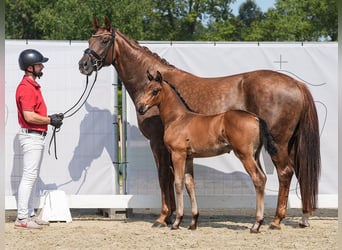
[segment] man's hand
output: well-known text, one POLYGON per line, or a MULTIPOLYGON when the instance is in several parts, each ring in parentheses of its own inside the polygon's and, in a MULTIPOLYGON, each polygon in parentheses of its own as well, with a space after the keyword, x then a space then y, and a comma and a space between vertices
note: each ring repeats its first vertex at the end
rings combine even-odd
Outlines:
POLYGON ((63 123, 62 120, 64 119, 64 115, 61 113, 57 114, 53 114, 48 116, 50 119, 50 125, 54 126, 55 128, 59 128, 61 127, 63 123))

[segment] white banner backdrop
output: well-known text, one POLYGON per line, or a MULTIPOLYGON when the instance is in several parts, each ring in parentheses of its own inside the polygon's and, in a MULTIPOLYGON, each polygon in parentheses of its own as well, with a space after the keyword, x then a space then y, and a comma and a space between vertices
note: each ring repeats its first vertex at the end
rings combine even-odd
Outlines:
MULTIPOLYGON (((99 72, 98 79, 86 105, 74 116, 65 120, 61 130, 57 135, 57 161, 52 154, 48 156, 46 147, 38 186, 36 192, 37 196, 45 190, 59 189, 66 191, 70 208, 137 208, 141 207, 152 208, 160 207, 160 192, 155 164, 147 140, 141 136, 136 123, 136 113, 133 105, 127 105, 128 122, 128 133, 127 152, 129 159, 127 182, 128 195, 118 195, 118 176, 113 164, 113 120, 114 93, 112 84, 116 82, 113 67, 105 67, 99 72)), ((203 43, 161 43, 141 43, 179 68, 201 76, 212 76, 229 75, 259 69, 279 70, 307 83, 316 101, 321 129, 322 175, 320 181, 320 190, 319 203, 320 207, 337 207, 337 99, 337 43, 302 44, 290 43, 203 43)), ((45 64, 44 75, 39 81, 48 107, 48 113, 64 112, 74 104, 80 96, 85 86, 85 77, 79 73, 77 62, 87 46, 87 42, 19 41, 6 41, 6 76, 5 80, 6 114, 6 160, 5 171, 6 209, 15 208, 15 197, 21 174, 20 166, 22 157, 16 137, 18 128, 15 100, 15 90, 23 75, 18 66, 18 53, 27 48, 35 48, 51 59, 45 64)), ((195 170, 196 188, 200 207, 254 207, 254 187, 239 161, 232 154, 216 157, 195 160, 195 170)), ((270 161, 267 154, 262 154, 261 163, 267 162, 266 172, 268 177, 266 195, 266 207, 275 207, 278 187, 277 176, 273 167, 269 165, 270 161)), ((295 177, 292 182, 289 207, 300 207, 300 200, 297 195, 297 185, 295 177)), ((46 140, 47 148, 50 140, 52 130, 50 126, 46 140)), ((89 80, 90 85, 93 80, 94 74, 89 80)))
MULTIPOLYGON (((319 207, 337 207, 338 173, 337 151, 338 139, 337 100, 338 74, 337 69, 338 63, 337 43, 221 43, 142 43, 141 45, 148 47, 170 63, 181 69, 200 76, 209 77, 229 75, 261 69, 268 69, 278 71, 291 76, 306 83, 314 97, 319 116, 319 121, 321 133, 321 147, 322 171, 319 186, 319 207)), ((226 154, 217 157, 194 159, 195 166, 194 170, 196 185, 196 192, 198 196, 237 197, 246 197, 251 198, 255 193, 253 184, 238 159, 232 154, 226 154)), ((160 195, 160 192, 156 168, 148 142, 140 133, 137 126, 135 108, 127 94, 128 105, 127 110, 128 129, 127 134, 128 177, 127 188, 128 193, 144 195, 151 194, 160 195)), ((266 199, 266 207, 275 207, 278 189, 278 181, 275 169, 267 153, 263 152, 261 162, 267 172, 266 199)), ((292 181, 288 207, 301 207, 298 184, 295 176, 292 181)), ((213 207, 204 200, 200 207, 213 207)), ((254 200, 247 202, 247 206, 254 207, 254 200)))
MULTIPOLYGON (((54 156, 54 146, 51 147, 51 155, 48 154, 48 147, 52 133, 52 129, 50 125, 46 141, 46 148, 36 192, 37 197, 47 190, 64 190, 66 194, 71 195, 94 194, 92 195, 115 194, 119 193, 117 181, 118 177, 113 166, 114 144, 113 136, 114 130, 113 124, 114 120, 113 110, 114 104, 114 92, 113 85, 116 81, 113 67, 105 67, 99 74, 94 88, 87 102, 74 116, 65 119, 60 131, 57 135, 57 161, 54 156)), ((6 106, 6 136, 5 195, 15 198, 22 172, 22 156, 16 135, 19 129, 15 99, 16 88, 23 76, 23 72, 18 67, 18 56, 23 49, 33 48, 38 50, 50 60, 45 64, 44 75, 38 81, 41 86, 44 98, 47 105, 49 114, 64 112, 73 106, 80 97, 86 85, 86 77, 80 74, 78 67, 78 61, 81 57, 84 49, 88 47, 87 42, 28 41, 5 41, 6 56, 5 100, 6 106)), ((94 74, 89 79, 89 85, 93 84, 94 74)), ((13 204, 6 204, 6 207, 13 207, 13 204)))

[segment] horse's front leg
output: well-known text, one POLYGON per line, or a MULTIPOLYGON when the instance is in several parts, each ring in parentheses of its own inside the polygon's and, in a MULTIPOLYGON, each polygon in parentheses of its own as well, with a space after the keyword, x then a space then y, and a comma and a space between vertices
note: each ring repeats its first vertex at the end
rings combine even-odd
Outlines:
POLYGON ((174 170, 174 179, 176 194, 177 205, 176 206, 176 219, 171 228, 172 230, 179 229, 180 224, 182 221, 184 214, 183 193, 184 186, 185 172, 185 163, 186 155, 184 154, 171 153, 174 170))
POLYGON ((172 223, 172 215, 176 208, 174 192, 174 180, 171 160, 169 152, 165 146, 163 141, 150 139, 150 144, 156 164, 158 172, 159 183, 161 191, 161 200, 162 204, 161 213, 159 217, 151 227, 163 227, 168 225, 172 223))
POLYGON ((186 161, 185 178, 185 184, 187 191, 188 194, 190 198, 192 215, 192 219, 191 223, 188 228, 188 229, 195 230, 197 227, 197 223, 199 215, 199 214, 195 193, 195 186, 193 170, 193 159, 189 157, 186 161))

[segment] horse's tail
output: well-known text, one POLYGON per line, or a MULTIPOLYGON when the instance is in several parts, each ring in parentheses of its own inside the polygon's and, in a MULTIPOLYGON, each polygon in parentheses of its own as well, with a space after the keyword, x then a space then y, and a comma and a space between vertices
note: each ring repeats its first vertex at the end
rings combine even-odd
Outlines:
POLYGON ((312 96, 307 87, 303 84, 298 84, 303 97, 303 107, 298 125, 289 143, 288 149, 289 155, 292 149, 294 152, 294 170, 300 186, 303 211, 306 212, 311 212, 317 208, 318 185, 321 169, 320 146, 320 140, 318 118, 316 107, 312 96))
POLYGON ((270 132, 267 124, 266 121, 260 118, 259 119, 260 133, 260 137, 265 148, 268 153, 272 156, 276 154, 277 154, 278 150, 276 146, 273 138, 270 132))

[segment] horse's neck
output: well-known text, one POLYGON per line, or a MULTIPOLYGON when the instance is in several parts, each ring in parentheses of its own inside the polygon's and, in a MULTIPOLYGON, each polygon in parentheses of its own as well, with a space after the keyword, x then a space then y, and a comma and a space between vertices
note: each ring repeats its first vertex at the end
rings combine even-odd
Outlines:
POLYGON ((162 89, 163 95, 162 100, 159 105, 159 107, 160 115, 163 121, 164 125, 165 126, 174 121, 178 120, 179 117, 183 117, 189 113, 191 113, 186 107, 183 102, 178 95, 167 83, 163 83, 163 91, 162 89))
POLYGON ((154 57, 152 53, 148 52, 136 42, 126 37, 122 34, 118 32, 116 35, 115 43, 116 49, 115 53, 116 59, 114 65, 127 91, 134 102, 139 98, 139 95, 143 93, 143 89, 146 84, 147 80, 146 74, 147 70, 154 70, 150 66, 160 70, 167 66, 161 63, 158 59, 154 57))

